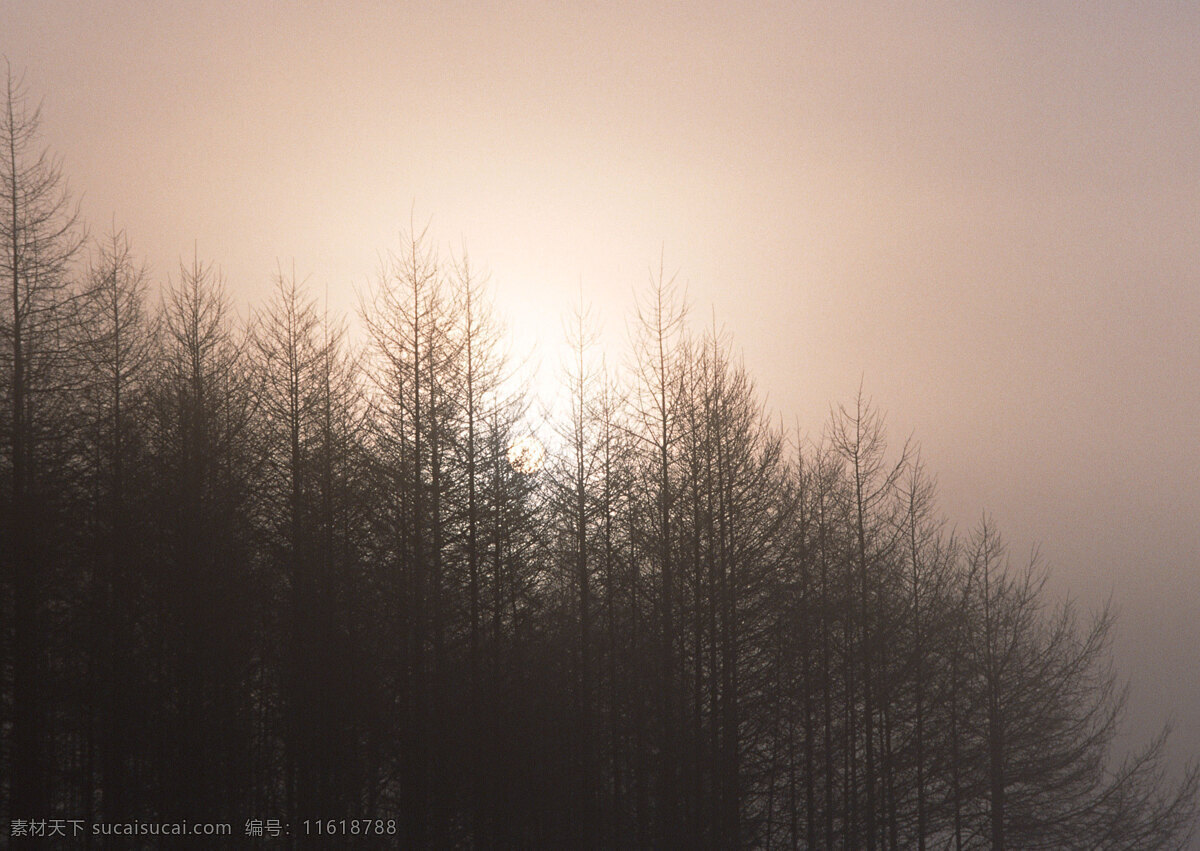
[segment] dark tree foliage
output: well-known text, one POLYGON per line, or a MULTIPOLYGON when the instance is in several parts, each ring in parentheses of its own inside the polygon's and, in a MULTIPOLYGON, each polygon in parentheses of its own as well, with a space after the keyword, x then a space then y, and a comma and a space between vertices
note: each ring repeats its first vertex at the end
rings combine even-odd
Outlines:
POLYGON ((725 334, 690 327, 686 300, 661 262, 639 298, 626 354, 605 353, 583 303, 568 321, 562 411, 539 417, 507 351, 486 278, 467 258, 444 255, 427 233, 410 228, 382 264, 354 326, 328 315, 306 282, 279 271, 271 299, 249 323, 236 319, 217 268, 195 257, 166 281, 153 281, 120 230, 85 251, 57 162, 37 149, 38 118, 10 73, 0 130, 0 401, 0 552, 3 628, 0 818, 227 822, 240 837, 247 819, 280 819, 293 846, 314 835, 317 820, 334 831, 383 830, 372 844, 406 847, 1150 848, 1183 848, 1197 817, 1198 768, 1165 777, 1166 732, 1127 756, 1114 751, 1126 694, 1110 664, 1114 617, 1050 599, 1038 562, 1015 568, 989 520, 963 538, 946 530, 916 446, 889 447, 882 416, 863 395, 832 412, 821 439, 805 440, 777 426, 725 334))

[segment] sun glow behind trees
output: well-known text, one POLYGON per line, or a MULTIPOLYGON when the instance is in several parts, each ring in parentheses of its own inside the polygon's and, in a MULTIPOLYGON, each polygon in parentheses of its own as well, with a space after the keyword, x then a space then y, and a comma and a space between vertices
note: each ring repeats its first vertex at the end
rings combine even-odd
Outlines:
POLYGON ((518 472, 529 475, 539 471, 545 461, 546 451, 541 442, 533 435, 523 435, 515 439, 510 445, 506 454, 508 462, 512 468, 518 472))
POLYGON ((1121 763, 1110 749, 1123 698, 1107 668, 1109 615, 1087 620, 1046 600, 1036 568, 1013 567, 988 521, 963 541, 939 523, 928 476, 913 452, 889 450, 882 416, 863 395, 833 411, 815 442, 781 431, 717 323, 689 323, 687 298, 661 257, 639 293, 620 356, 605 358, 584 298, 566 315, 559 367, 514 365, 482 266, 410 225, 389 248, 358 312, 364 338, 355 346, 294 275, 276 274, 273 293, 248 324, 236 320, 216 265, 194 254, 171 276, 153 319, 134 249, 114 233, 78 282, 60 261, 73 250, 71 207, 57 203, 58 174, 8 168, 3 313, 4 454, 0 459, 5 614, 20 614, 5 645, 6 730, 5 816, 37 818, 70 807, 110 820, 175 816, 199 804, 213 820, 264 809, 287 818, 393 817, 407 846, 899 847, 933 845, 1170 847, 1186 833, 1196 808, 1196 771, 1173 786, 1158 776, 1163 738, 1121 763), (533 415, 534 400, 553 377, 555 402, 533 415), (552 451, 545 454, 538 427, 552 429, 552 451), (29 197, 52 200, 21 215, 29 197))

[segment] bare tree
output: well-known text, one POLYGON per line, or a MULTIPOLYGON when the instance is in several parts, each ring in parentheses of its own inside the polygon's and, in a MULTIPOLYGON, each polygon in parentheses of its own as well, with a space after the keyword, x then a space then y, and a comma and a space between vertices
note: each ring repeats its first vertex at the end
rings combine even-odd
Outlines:
POLYGON ((646 546, 657 574, 659 590, 656 608, 658 652, 657 686, 658 782, 657 821, 659 844, 674 845, 681 840, 680 759, 678 744, 679 705, 675 541, 672 517, 675 502, 674 459, 681 426, 677 412, 683 374, 681 359, 686 303, 678 294, 675 277, 666 278, 662 259, 637 310, 637 320, 634 330, 634 419, 645 465, 644 484, 653 526, 646 530, 646 546))
POLYGON ((47 480, 47 452, 57 436, 51 409, 63 401, 63 391, 70 382, 71 267, 83 240, 77 207, 72 205, 59 159, 40 146, 41 109, 30 105, 27 90, 6 61, 5 100, 0 106, 0 271, 5 295, 0 306, 0 371, 4 408, 3 416, 5 499, 0 511, 6 518, 3 531, 4 618, 11 623, 11 637, 5 644, 5 668, 12 670, 12 711, 9 741, 12 813, 45 813, 50 802, 47 769, 47 717, 43 697, 46 644, 42 634, 48 567, 47 544, 55 539, 44 522, 46 501, 54 496, 47 480))
POLYGON ((569 354, 562 371, 571 410, 559 428, 565 450, 550 470, 551 501, 558 524, 562 563, 567 567, 574 598, 575 617, 573 684, 576 724, 573 773, 579 784, 575 796, 580 842, 592 843, 598 829, 596 734, 593 718, 596 701, 593 636, 594 607, 593 524, 595 520, 601 461, 599 425, 593 415, 601 387, 596 379, 593 351, 597 336, 580 292, 579 302, 563 325, 569 354))
POLYGON ((281 609, 276 630, 283 646, 272 651, 279 659, 285 765, 285 808, 294 820, 333 804, 319 794, 333 770, 328 756, 335 736, 330 724, 331 713, 329 678, 333 668, 325 654, 334 640, 326 628, 332 618, 323 610, 334 605, 336 592, 317 558, 318 482, 317 451, 326 408, 324 372, 328 359, 316 305, 293 273, 276 273, 274 296, 257 328, 255 339, 259 403, 265 435, 263 480, 271 563, 276 567, 281 609))
POLYGON ((435 707, 437 609, 439 600, 438 577, 434 561, 437 495, 431 481, 438 454, 435 420, 436 346, 441 347, 437 329, 445 329, 442 273, 426 230, 403 235, 401 248, 387 257, 362 313, 375 353, 374 437, 383 490, 396 496, 396 504, 387 506, 393 540, 386 544, 387 557, 397 569, 396 603, 402 619, 395 676, 400 718, 395 728, 399 741, 401 806, 408 841, 424 843, 430 829, 436 753, 431 738, 435 707))
POLYGON ((936 527, 932 520, 934 485, 925 473, 920 457, 915 455, 899 487, 909 568, 910 601, 909 636, 911 651, 912 717, 915 772, 916 812, 915 834, 918 848, 922 851, 926 848, 929 823, 926 746, 928 683, 928 663, 930 634, 928 609, 938 590, 931 579, 938 563, 936 527))
POLYGON ((987 834, 992 848, 1180 848, 1186 845, 1196 817, 1200 766, 1192 765, 1174 789, 1163 782, 1160 764, 1167 731, 1123 763, 1113 764, 1111 750, 1123 713, 1128 689, 1119 687, 1108 660, 1114 617, 1107 606, 1082 625, 1070 601, 1047 611, 1043 596, 1047 574, 1034 557, 1024 569, 1013 571, 1007 565, 1005 545, 985 517, 971 539, 970 571, 975 597, 972 653, 979 693, 978 737, 986 755, 987 834))
POLYGON ((887 777, 878 771, 879 736, 887 706, 885 689, 886 643, 881 640, 882 616, 885 602, 882 576, 898 537, 890 531, 896 527, 885 513, 893 500, 895 488, 907 464, 908 448, 906 444, 897 462, 891 463, 885 458, 886 441, 882 418, 864 397, 860 386, 853 410, 841 406, 832 420, 831 433, 832 446, 841 455, 851 479, 852 490, 847 518, 854 535, 854 557, 858 599, 859 659, 863 699, 861 725, 864 760, 862 780, 864 791, 864 829, 867 849, 874 851, 880 840, 880 818, 887 777))
POLYGON ((256 404, 245 335, 235 330, 223 281, 216 269, 195 259, 190 266, 181 265, 178 279, 166 292, 162 314, 163 355, 155 382, 151 436, 156 465, 155 502, 162 563, 157 586, 161 636, 160 717, 156 726, 161 739, 163 813, 182 815, 187 804, 214 814, 227 814, 254 789, 249 768, 254 752, 251 693, 261 667, 255 664, 256 613, 266 591, 253 567, 254 522, 261 447, 256 429, 256 404))
POLYGON ((487 836, 488 814, 497 811, 489 791, 489 773, 494 773, 490 760, 484 757, 493 750, 485 734, 495 710, 489 707, 485 658, 488 634, 484 622, 486 610, 488 518, 488 472, 501 459, 492 457, 492 442, 488 440, 489 425, 498 409, 508 405, 503 392, 506 370, 501 328, 492 311, 487 276, 476 271, 466 250, 453 264, 451 281, 454 297, 458 361, 454 369, 458 379, 455 395, 456 418, 454 442, 459 486, 456 512, 460 522, 455 549, 460 568, 465 566, 465 602, 467 655, 465 736, 461 746, 465 751, 458 760, 466 782, 472 836, 487 836))
POLYGON ((90 560, 91 605, 84 609, 91 626, 89 648, 94 693, 98 696, 99 773, 89 785, 101 789, 100 806, 104 818, 127 817, 139 790, 145 792, 145 778, 137 776, 134 765, 145 760, 145 744, 136 733, 148 720, 148 708, 141 696, 149 691, 147 646, 139 634, 145 626, 150 554, 146 546, 149 480, 146 450, 147 404, 157 353, 155 333, 145 309, 147 270, 135 261, 125 232, 115 230, 96 249, 89 263, 82 300, 79 354, 84 373, 78 404, 81 420, 79 435, 90 517, 83 547, 90 560))

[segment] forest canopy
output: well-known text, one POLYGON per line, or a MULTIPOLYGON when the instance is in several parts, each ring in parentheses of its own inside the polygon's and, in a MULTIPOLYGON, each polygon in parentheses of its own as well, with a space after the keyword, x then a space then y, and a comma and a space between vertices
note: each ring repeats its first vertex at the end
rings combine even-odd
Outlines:
POLYGON ((1111 665, 1112 609, 1090 614, 1049 596, 1039 560, 1014 563, 989 519, 964 534, 948 528, 916 444, 890 445, 882 414, 861 391, 805 437, 776 425, 727 336, 690 323, 686 298, 661 266, 640 289, 626 352, 601 351, 585 304, 567 320, 564 399, 546 446, 529 441, 535 401, 519 379, 486 275, 415 227, 401 233, 353 318, 331 317, 295 273, 276 273, 272 298, 239 321, 217 265, 194 255, 163 280, 153 280, 123 230, 88 237, 58 161, 43 147, 39 111, 10 72, 0 125, 0 559, 4 631, 0 819, 113 822, 281 820, 297 841, 311 820, 371 820, 406 847, 1182 848, 1195 825, 1199 773, 1164 774, 1166 731, 1127 756, 1114 750, 1127 694, 1111 665))

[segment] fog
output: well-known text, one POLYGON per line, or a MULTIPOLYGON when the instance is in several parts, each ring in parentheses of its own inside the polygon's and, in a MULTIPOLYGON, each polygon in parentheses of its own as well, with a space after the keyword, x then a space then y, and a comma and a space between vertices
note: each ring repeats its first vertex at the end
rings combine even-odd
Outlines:
POLYGON ((558 346, 561 319, 581 288, 604 322, 606 343, 619 349, 631 296, 661 259, 687 283, 696 322, 724 324, 778 415, 818 436, 833 404, 863 388, 885 412, 896 444, 911 434, 939 480, 942 510, 964 530, 989 511, 1020 563, 1035 544, 1052 568, 1054 590, 1095 608, 1111 597, 1120 610, 1116 665, 1131 678, 1130 732, 1139 741, 1173 718, 1175 764, 1200 751, 1200 429, 1200 62, 1200 8, 1183 4, 938 4, 797 9, 793 4, 666 4, 619 10, 612 4, 308 4, 12 2, 0 7, 0 50, 43 102, 43 139, 58 154, 95 235, 116 223, 162 282, 193 252, 218 264, 244 310, 264 299, 278 263, 294 268, 348 313, 402 227, 430 220, 439 240, 486 267, 520 348, 558 346))

